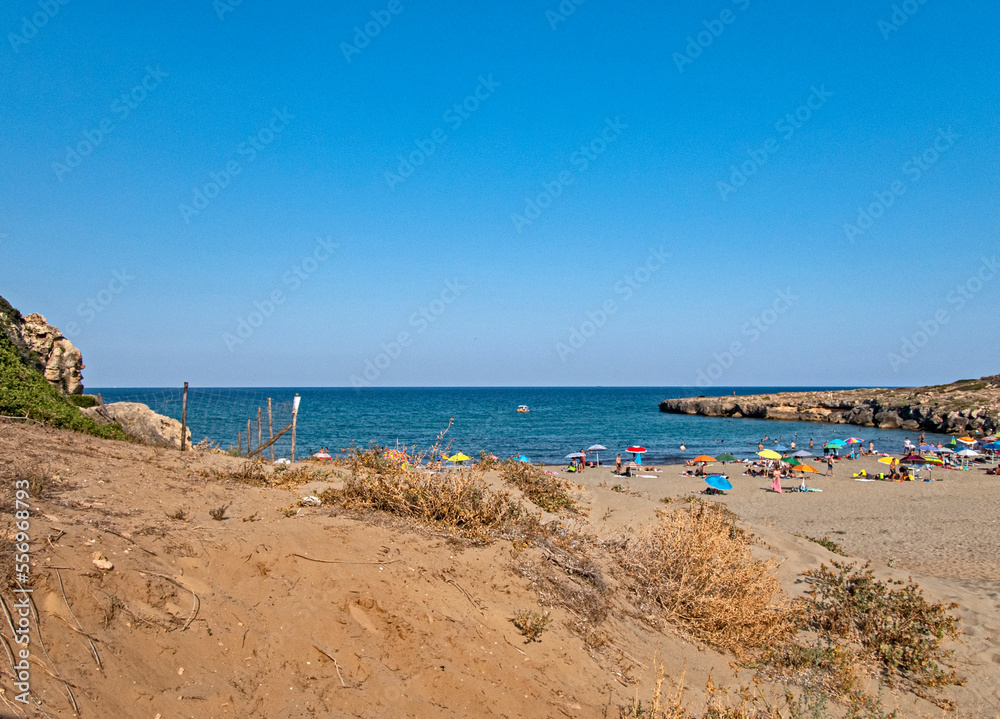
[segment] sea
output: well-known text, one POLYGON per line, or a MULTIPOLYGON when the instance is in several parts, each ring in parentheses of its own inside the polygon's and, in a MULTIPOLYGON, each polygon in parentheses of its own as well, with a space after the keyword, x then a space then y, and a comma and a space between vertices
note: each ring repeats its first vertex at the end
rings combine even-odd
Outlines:
MULTIPOLYGON (((326 447, 333 454, 372 444, 425 452, 436 445, 452 454, 460 452, 477 459, 483 451, 502 458, 525 455, 534 463, 565 464, 567 455, 599 444, 607 448, 596 453, 603 463, 612 463, 619 452, 628 460, 627 446, 644 446, 643 464, 682 463, 698 455, 728 452, 740 458, 755 456, 760 442, 811 451, 820 456, 827 441, 854 437, 873 442, 877 451, 900 453, 906 438, 916 441, 916 432, 824 423, 705 417, 662 413, 657 405, 666 398, 761 394, 785 391, 826 392, 846 387, 677 387, 327 388, 189 388, 187 418, 194 443, 206 440, 224 449, 241 445, 246 452, 247 420, 251 420, 251 446, 258 446, 258 408, 261 416, 260 435, 266 443, 269 436, 267 402, 271 399, 271 429, 276 433, 291 423, 294 398, 300 396, 296 430, 296 458, 301 458, 326 447), (529 413, 517 413, 518 405, 528 405, 529 413)), ((87 388, 87 393, 100 394, 105 402, 140 401, 158 413, 181 419, 181 388, 87 388)), ((291 449, 290 431, 274 443, 275 457, 288 457, 291 449)), ((950 436, 927 434, 928 442, 950 441, 950 436)))

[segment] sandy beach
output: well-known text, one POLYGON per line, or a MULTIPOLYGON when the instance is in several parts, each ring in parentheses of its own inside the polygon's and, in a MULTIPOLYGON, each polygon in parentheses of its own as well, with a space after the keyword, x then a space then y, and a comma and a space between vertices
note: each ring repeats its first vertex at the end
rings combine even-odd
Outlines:
MULTIPOLYGON (((269 489, 213 480, 210 471, 239 468, 243 460, 218 454, 158 449, 36 427, 2 425, 0 453, 44 466, 53 477, 48 496, 34 500, 32 570, 41 633, 49 655, 33 665, 33 691, 50 717, 73 717, 65 679, 83 716, 154 717, 472 716, 607 717, 651 687, 654 655, 672 681, 683 676, 690 700, 697 702, 708 679, 731 688, 750 683, 753 670, 737 670, 732 658, 669 629, 658 631, 614 602, 589 643, 581 638, 579 618, 550 599, 567 574, 547 561, 542 548, 501 542, 474 547, 432 527, 416 527, 379 514, 363 517, 336 508, 296 506, 299 499, 340 483, 336 472, 294 489, 269 489), (525 642, 510 622, 514 611, 533 608, 549 612, 553 621, 540 642, 525 642), (214 522, 208 510, 224 506, 226 519, 214 522), (114 565, 110 570, 95 566, 95 552, 114 565)), ((917 580, 931 600, 957 602, 965 636, 953 644, 956 668, 968 683, 940 690, 964 716, 994 717, 1000 702, 1000 536, 996 479, 977 472, 935 471, 941 482, 853 482, 847 470, 877 469, 873 460, 839 462, 836 477, 809 476, 822 493, 774 493, 761 478, 742 477, 737 464, 725 467, 735 489, 724 496, 696 496, 725 503, 760 537, 759 553, 780 559, 779 578, 790 595, 802 593, 798 573, 832 560, 871 561, 879 577, 917 580), (851 556, 842 558, 800 535, 831 537, 851 556)), ((703 480, 678 476, 684 468, 670 465, 651 478, 618 478, 605 466, 569 476, 586 514, 561 520, 581 532, 611 539, 654 519, 656 512, 703 488, 703 480)), ((907 717, 939 716, 939 707, 908 692, 883 689, 883 705, 907 717)), ((782 683, 764 684, 769 696, 782 697, 782 683)))

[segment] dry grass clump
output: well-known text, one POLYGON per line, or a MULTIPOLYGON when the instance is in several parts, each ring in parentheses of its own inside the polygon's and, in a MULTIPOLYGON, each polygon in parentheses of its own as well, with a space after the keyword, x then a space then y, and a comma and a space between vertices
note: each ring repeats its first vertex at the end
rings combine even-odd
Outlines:
POLYGON ((914 687, 932 687, 964 683, 953 670, 941 668, 953 652, 942 649, 942 642, 960 637, 959 620, 949 612, 959 605, 927 602, 917 584, 893 580, 883 582, 876 579, 867 562, 861 569, 854 564, 833 562, 833 569, 823 565, 802 574, 811 584, 807 598, 801 601, 805 626, 818 632, 831 643, 839 641, 859 648, 859 660, 875 665, 886 680, 901 679, 914 687))
POLYGON ((499 464, 501 480, 519 488, 537 506, 549 512, 555 513, 563 509, 577 513, 577 503, 569 496, 568 491, 572 485, 567 481, 555 476, 545 474, 543 470, 528 463, 509 459, 499 464))
POLYGON ((656 664, 656 679, 649 704, 645 706, 639 698, 639 686, 631 704, 619 708, 619 719, 793 719, 804 716, 790 711, 786 716, 775 704, 770 704, 759 694, 744 688, 739 691, 737 699, 732 698, 729 691, 716 687, 710 675, 706 687, 706 700, 701 710, 692 710, 684 703, 684 674, 677 680, 671 682, 671 686, 664 690, 665 679, 662 664, 656 664))
POLYGON ((617 542, 615 549, 619 562, 633 587, 640 607, 658 609, 667 621, 681 625, 695 637, 712 645, 745 657, 751 650, 775 646, 792 631, 794 614, 774 572, 777 562, 755 560, 752 553, 753 535, 733 525, 731 512, 713 503, 697 503, 669 512, 659 511, 657 522, 640 530, 636 537, 617 542))
POLYGON ((768 701, 758 688, 741 687, 734 692, 715 685, 711 676, 707 680, 704 700, 696 709, 684 703, 684 675, 664 690, 665 677, 660 663, 649 704, 644 706, 640 699, 638 685, 633 702, 619 709, 619 719, 824 719, 835 717, 846 719, 894 719, 897 715, 896 710, 886 714, 878 697, 857 693, 853 694, 844 707, 830 708, 827 694, 808 688, 797 695, 786 691, 781 704, 774 700, 768 701))
POLYGON ((547 612, 538 612, 527 610, 523 610, 516 613, 511 621, 526 639, 525 643, 529 643, 533 641, 541 641, 541 634, 547 630, 547 626, 551 622, 551 618, 547 612))
POLYGON ((365 472, 357 473, 346 479, 341 489, 329 488, 319 495, 324 503, 334 503, 349 509, 375 510, 453 528, 472 538, 487 540, 496 533, 509 529, 524 516, 523 508, 505 492, 495 492, 489 489, 477 473, 458 472, 443 474, 426 474, 413 471, 405 471, 387 476, 365 472))
POLYGON ((326 477, 325 473, 303 467, 291 469, 278 465, 269 473, 264 469, 270 465, 259 457, 245 460, 238 468, 221 470, 213 469, 203 469, 198 472, 203 478, 218 481, 232 481, 257 487, 280 488, 292 488, 319 479, 326 477))
POLYGON ((9 501, 13 505, 14 495, 19 489, 27 492, 27 501, 51 498, 56 492, 56 487, 50 467, 37 460, 22 460, 7 462, 0 470, 0 475, 9 491, 9 501))

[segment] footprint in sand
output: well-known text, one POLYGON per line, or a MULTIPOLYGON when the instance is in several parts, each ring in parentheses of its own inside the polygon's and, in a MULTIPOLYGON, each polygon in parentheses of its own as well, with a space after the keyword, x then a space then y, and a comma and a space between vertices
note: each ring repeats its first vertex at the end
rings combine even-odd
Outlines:
POLYGON ((375 625, 367 614, 361 607, 353 603, 349 607, 349 612, 353 619, 365 630, 373 633, 377 633, 375 625))

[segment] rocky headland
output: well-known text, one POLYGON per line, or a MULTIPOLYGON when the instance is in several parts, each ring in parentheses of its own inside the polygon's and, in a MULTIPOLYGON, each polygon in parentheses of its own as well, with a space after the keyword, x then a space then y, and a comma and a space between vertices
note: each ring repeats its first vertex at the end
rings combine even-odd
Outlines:
POLYGON ((787 392, 764 395, 680 398, 664 400, 659 405, 661 412, 717 417, 752 418, 778 420, 812 421, 883 428, 898 428, 947 434, 962 433, 994 433, 1000 425, 1000 374, 974 380, 962 380, 949 384, 914 388, 878 389, 862 389, 826 392, 787 392))
POLYGON ((23 316, 0 296, 0 329, 13 345, 24 362, 33 366, 63 394, 74 395, 83 393, 82 374, 84 367, 81 352, 55 327, 49 324, 43 315, 36 313, 23 316))

